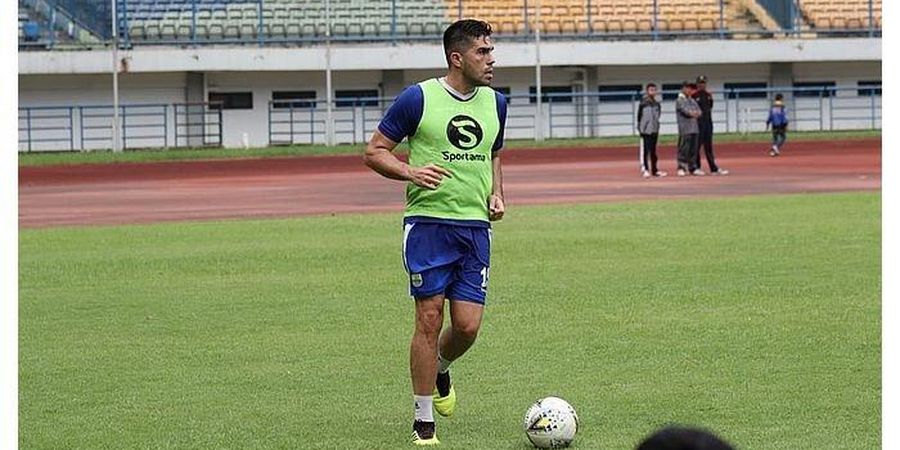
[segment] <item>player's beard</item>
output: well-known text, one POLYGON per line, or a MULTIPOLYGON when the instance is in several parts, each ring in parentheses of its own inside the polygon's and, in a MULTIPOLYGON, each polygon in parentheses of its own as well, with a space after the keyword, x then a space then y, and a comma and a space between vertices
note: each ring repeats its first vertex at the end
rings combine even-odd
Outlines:
POLYGON ((479 69, 474 73, 470 73, 466 72, 466 76, 473 87, 474 86, 490 86, 492 82, 493 77, 488 77, 483 69, 479 69))

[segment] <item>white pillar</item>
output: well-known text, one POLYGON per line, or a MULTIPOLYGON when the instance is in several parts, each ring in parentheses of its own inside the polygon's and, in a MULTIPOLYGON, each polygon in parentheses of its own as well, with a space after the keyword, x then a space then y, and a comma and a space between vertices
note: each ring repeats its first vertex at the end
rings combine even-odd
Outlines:
POLYGON ((544 137, 543 129, 542 104, 542 81, 540 49, 541 9, 541 4, 540 0, 535 0, 536 9, 534 30, 535 34, 535 68, 536 90, 535 135, 535 140, 539 141, 543 141, 544 137))
POLYGON ((326 8, 326 86, 326 125, 325 123, 326 133, 325 140, 327 146, 332 146, 335 142, 334 130, 333 105, 332 71, 331 64, 331 21, 330 0, 326 0, 325 4, 326 8))
POLYGON ((112 152, 120 152, 122 151, 119 133, 119 103, 118 80, 119 63, 118 52, 118 36, 117 9, 116 0, 111 0, 112 12, 112 65, 113 111, 113 117, 111 125, 112 147, 112 152))

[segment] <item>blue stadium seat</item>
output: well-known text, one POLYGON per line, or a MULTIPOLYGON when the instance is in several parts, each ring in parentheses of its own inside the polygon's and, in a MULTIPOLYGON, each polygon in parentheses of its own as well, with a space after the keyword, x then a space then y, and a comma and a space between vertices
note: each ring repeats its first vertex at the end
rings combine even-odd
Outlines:
POLYGON ((23 35, 25 41, 30 42, 34 42, 40 40, 40 27, 38 23, 33 21, 28 21, 23 23, 22 28, 23 35))

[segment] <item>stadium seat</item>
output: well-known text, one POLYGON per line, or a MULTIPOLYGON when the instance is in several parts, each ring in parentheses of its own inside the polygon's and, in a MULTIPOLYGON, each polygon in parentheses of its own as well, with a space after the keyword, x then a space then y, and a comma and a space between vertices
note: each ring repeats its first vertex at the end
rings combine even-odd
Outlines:
POLYGON ((265 25, 264 30, 265 36, 277 39, 282 39, 287 37, 287 31, 284 23, 279 22, 265 25))
POLYGON ((683 21, 685 30, 699 30, 700 28, 699 22, 696 18, 686 17, 683 21))
POLYGON ((249 38, 253 39, 257 38, 257 31, 258 27, 257 23, 251 22, 245 22, 240 23, 240 38, 249 38))
POLYGON ((634 33, 638 30, 637 21, 634 17, 628 16, 623 17, 621 22, 622 26, 622 31, 629 33, 634 33))
MULTIPOLYGON (((316 28, 314 24, 310 22, 305 22, 300 24, 299 30, 300 30, 299 36, 311 37, 315 37, 317 36, 316 32, 316 28)), ((332 32, 334 32, 334 28, 332 26, 332 32)))
POLYGON ((192 34, 192 27, 190 22, 179 22, 176 27, 176 39, 186 40, 191 38, 192 34))
POLYGON ((224 26, 221 22, 213 22, 208 25, 208 31, 207 38, 211 40, 218 40, 224 38, 225 35, 224 26))
POLYGON ((174 40, 176 36, 176 27, 174 23, 168 22, 166 23, 162 23, 160 27, 160 38, 164 40, 169 41, 174 40))
POLYGON ((146 39, 145 26, 142 24, 131 24, 129 27, 129 36, 133 39, 143 40, 146 39))
POLYGON ((424 34, 425 29, 423 23, 413 23, 407 24, 408 35, 415 35, 420 36, 424 34))
POLYGON ((606 22, 606 31, 613 33, 622 33, 624 30, 622 22, 620 19, 608 19, 604 22, 606 22))
POLYGON ((361 25, 361 36, 374 36, 378 35, 378 28, 376 23, 370 22, 363 22, 361 25))
POLYGON ((153 40, 157 40, 161 39, 161 33, 160 24, 158 21, 154 21, 145 25, 145 35, 148 39, 153 40))
POLYGON ((437 36, 441 35, 444 27, 443 23, 433 22, 426 22, 424 25, 424 30, 423 34, 428 35, 432 35, 437 36))

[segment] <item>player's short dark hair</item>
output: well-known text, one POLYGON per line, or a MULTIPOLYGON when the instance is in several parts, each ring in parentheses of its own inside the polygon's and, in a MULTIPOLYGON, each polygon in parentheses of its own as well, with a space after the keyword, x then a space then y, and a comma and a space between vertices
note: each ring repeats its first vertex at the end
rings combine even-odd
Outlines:
POLYGON ((775 96, 775 100, 783 100, 783 94, 779 93, 778 92, 775 96))
POLYGON ((712 433, 702 429, 677 426, 670 426, 659 430, 654 433, 637 446, 635 450, 735 450, 731 445, 712 433))
POLYGON ((648 83, 645 88, 648 89, 651 87, 652 87, 656 88, 657 86, 656 84, 651 82, 652 83, 648 83))
POLYGON ((448 65, 450 60, 450 53, 455 52, 463 53, 471 44, 471 42, 479 38, 492 35, 492 28, 487 22, 471 19, 463 19, 453 23, 444 31, 443 38, 443 45, 448 65))

